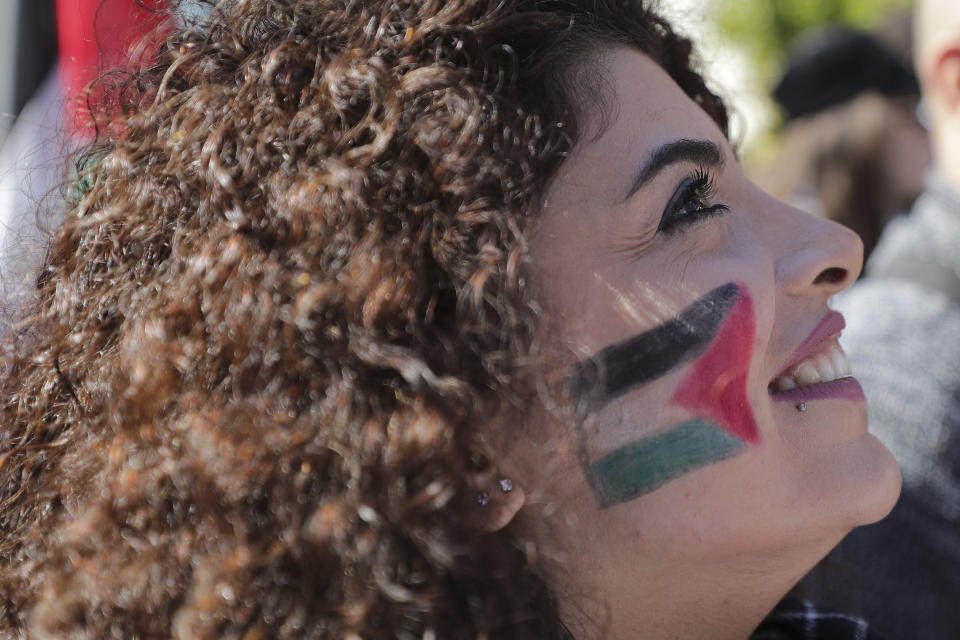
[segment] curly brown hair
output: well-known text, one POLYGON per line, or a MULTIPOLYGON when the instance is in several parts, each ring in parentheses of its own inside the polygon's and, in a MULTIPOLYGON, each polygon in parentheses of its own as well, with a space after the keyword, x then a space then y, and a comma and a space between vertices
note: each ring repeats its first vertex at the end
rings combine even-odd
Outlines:
POLYGON ((546 183, 579 136, 580 115, 602 91, 591 73, 577 73, 605 45, 625 44, 646 52, 721 124, 726 111, 691 67, 691 45, 641 3, 612 0, 458 0, 345 2, 334 0, 226 0, 166 38, 155 62, 115 88, 114 112, 97 114, 98 139, 76 162, 81 177, 38 284, 38 303, 7 338, 3 359, 0 488, 0 627, 6 635, 84 638, 550 638, 563 633, 552 596, 526 546, 510 530, 481 535, 461 516, 468 475, 495 465, 483 429, 493 415, 525 407, 536 378, 528 364, 537 326, 537 304, 524 281, 525 236, 546 183))

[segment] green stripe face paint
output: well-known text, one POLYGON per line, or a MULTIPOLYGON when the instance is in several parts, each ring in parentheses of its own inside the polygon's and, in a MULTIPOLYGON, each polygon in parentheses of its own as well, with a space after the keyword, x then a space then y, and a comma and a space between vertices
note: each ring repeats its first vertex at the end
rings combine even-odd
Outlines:
POLYGON ((731 434, 712 421, 702 418, 696 418, 677 425, 666 431, 633 441, 589 464, 589 472, 603 506, 630 500, 657 487, 674 478, 694 469, 735 455, 745 448, 743 440, 731 434))

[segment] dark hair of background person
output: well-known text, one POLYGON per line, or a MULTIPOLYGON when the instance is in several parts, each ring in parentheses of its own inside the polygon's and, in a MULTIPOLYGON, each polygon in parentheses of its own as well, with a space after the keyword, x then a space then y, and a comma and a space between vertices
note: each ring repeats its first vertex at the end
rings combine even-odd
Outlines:
MULTIPOLYGON (((791 50, 785 68, 772 93, 784 112, 785 120, 779 153, 759 180, 772 194, 855 230, 864 242, 865 257, 869 256, 886 224, 897 214, 907 211, 922 189, 922 176, 929 159, 925 131, 916 118, 920 87, 904 56, 899 55, 877 36, 843 26, 830 26, 806 35, 791 50)), ((900 14, 891 17, 890 30, 904 21, 900 14)))
POLYGON ((100 106, 98 140, 76 160, 80 179, 39 281, 39 302, 8 337, 3 358, 0 461, 0 628, 3 634, 69 637, 544 638, 562 634, 551 592, 537 575, 536 551, 507 531, 481 535, 462 515, 471 476, 496 468, 482 425, 510 410, 521 416, 537 381, 529 370, 538 305, 524 282, 524 237, 546 183, 579 136, 578 115, 603 94, 590 55, 606 44, 624 44, 645 51, 722 126, 726 110, 691 68, 691 45, 636 1, 534 1, 354 2, 246 0, 220 3, 203 20, 168 36, 155 64, 124 77, 110 73, 113 101, 100 106))

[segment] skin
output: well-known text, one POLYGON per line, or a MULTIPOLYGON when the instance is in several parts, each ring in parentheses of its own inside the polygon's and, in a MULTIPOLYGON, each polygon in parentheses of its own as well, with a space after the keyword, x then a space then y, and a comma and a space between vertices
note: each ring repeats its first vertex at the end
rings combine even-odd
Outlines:
POLYGON ((736 283, 728 283, 711 291, 668 321, 618 344, 608 346, 588 359, 576 365, 572 374, 571 394, 579 412, 586 416, 601 408, 605 404, 642 385, 661 377, 681 364, 702 354, 716 338, 731 309, 743 293, 736 283))
POLYGON ((684 362, 701 355, 675 391, 672 401, 700 415, 669 428, 664 432, 641 436, 594 461, 590 459, 588 435, 581 430, 580 443, 585 467, 601 503, 607 506, 636 497, 692 469, 721 460, 739 452, 747 442, 758 442, 759 434, 753 413, 745 399, 746 379, 754 333, 752 302, 748 292, 737 283, 727 283, 710 291, 669 321, 624 342, 608 347, 575 367, 574 402, 577 409, 577 425, 582 430, 585 420, 613 399, 664 375, 684 362))
POLYGON ((669 321, 717 286, 736 281, 750 296, 752 321, 745 394, 759 433, 733 455, 682 471, 652 489, 609 505, 597 497, 589 464, 640 440, 670 432, 692 421, 708 419, 701 407, 678 401, 678 393, 705 356, 687 362, 601 406, 578 425, 575 417, 544 409, 529 417, 524 429, 511 429, 503 471, 514 479, 518 488, 492 506, 497 528, 509 521, 536 540, 558 594, 562 615, 577 638, 745 638, 790 587, 853 527, 880 519, 892 508, 900 489, 900 475, 890 453, 868 432, 863 401, 832 398, 810 401, 803 413, 768 393, 768 384, 828 311, 827 299, 852 283, 861 269, 862 247, 856 235, 831 222, 804 214, 764 194, 745 178, 723 134, 653 61, 629 48, 605 51, 595 65, 611 80, 607 127, 583 139, 560 168, 547 191, 531 246, 531 278, 545 302, 546 335, 571 354, 559 367, 568 371, 578 362, 669 321), (690 160, 671 162, 637 186, 638 169, 663 145, 684 139, 711 142, 721 153, 712 171, 717 189, 709 201, 725 204, 730 210, 669 232, 657 232, 662 214, 680 186, 701 164, 690 160))
POLYGON ((960 144, 960 14, 953 0, 920 0, 915 11, 915 62, 917 74, 921 83, 926 112, 928 117, 935 162, 943 174, 956 188, 960 189, 960 154, 954 152, 960 144))

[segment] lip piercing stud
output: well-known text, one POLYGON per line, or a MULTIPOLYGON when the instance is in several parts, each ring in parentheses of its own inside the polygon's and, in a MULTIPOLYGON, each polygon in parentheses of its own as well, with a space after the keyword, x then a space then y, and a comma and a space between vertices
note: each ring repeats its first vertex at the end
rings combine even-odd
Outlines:
POLYGON ((806 410, 806 406, 805 402, 800 402, 795 405, 796 410, 799 412, 805 412, 806 410))

